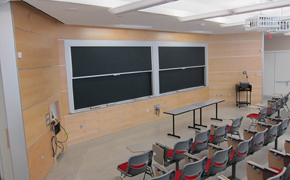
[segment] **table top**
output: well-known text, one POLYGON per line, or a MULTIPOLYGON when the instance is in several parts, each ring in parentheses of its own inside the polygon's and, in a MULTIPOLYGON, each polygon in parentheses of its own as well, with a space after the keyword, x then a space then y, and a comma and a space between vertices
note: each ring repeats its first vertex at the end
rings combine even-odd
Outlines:
POLYGON ((214 104, 222 102, 226 101, 225 100, 215 99, 210 99, 212 100, 208 100, 203 102, 198 103, 183 107, 176 109, 171 110, 169 111, 163 112, 164 114, 177 115, 181 114, 194 110, 198 109, 214 104))

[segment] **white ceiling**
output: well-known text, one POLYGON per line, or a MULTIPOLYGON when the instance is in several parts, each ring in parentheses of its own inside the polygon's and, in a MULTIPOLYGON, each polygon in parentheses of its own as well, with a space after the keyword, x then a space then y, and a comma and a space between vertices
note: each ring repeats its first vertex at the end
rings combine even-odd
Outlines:
POLYGON ((188 22, 180 22, 177 17, 187 16, 217 11, 230 9, 272 1, 280 1, 278 0, 181 0, 153 7, 145 9, 139 11, 131 12, 117 16, 109 13, 108 9, 130 3, 139 0, 56 0, 26 0, 24 1, 64 23, 70 25, 81 25, 105 27, 116 27, 120 24, 151 26, 151 30, 169 31, 178 32, 206 31, 210 31, 216 34, 241 33, 246 32, 244 26, 238 26, 222 28, 219 24, 222 23, 232 23, 243 22, 247 18, 257 15, 261 13, 265 15, 276 15, 290 16, 290 7, 281 8, 244 14, 221 17, 204 20, 200 20, 188 22), (82 4, 75 2, 81 2, 82 4))

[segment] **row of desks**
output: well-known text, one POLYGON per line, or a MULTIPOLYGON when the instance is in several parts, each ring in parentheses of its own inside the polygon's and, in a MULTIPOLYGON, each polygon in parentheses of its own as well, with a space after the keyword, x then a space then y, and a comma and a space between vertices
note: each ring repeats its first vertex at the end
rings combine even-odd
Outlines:
POLYGON ((217 120, 222 121, 222 119, 218 119, 218 103, 224 102, 226 100, 212 99, 206 101, 194 104, 176 109, 164 112, 164 114, 167 114, 172 115, 173 119, 173 133, 168 133, 169 136, 180 138, 180 136, 176 135, 175 132, 175 116, 178 115, 188 112, 193 111, 193 126, 188 126, 188 128, 191 128, 199 130, 201 129, 195 126, 208 127, 202 124, 202 108, 215 104, 216 104, 216 116, 215 118, 211 118, 211 120, 217 120), (198 125, 195 121, 195 110, 199 110, 198 109, 200 110, 200 122, 198 125))

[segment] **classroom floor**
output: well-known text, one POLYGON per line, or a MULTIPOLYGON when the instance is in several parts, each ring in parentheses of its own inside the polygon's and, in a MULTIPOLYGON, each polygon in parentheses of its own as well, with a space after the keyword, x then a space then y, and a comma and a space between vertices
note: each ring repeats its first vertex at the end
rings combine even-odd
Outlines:
MULTIPOLYGON (((58 163, 54 166, 45 179, 46 180, 114 180, 114 177, 120 175, 119 171, 115 168, 120 164, 127 161, 130 156, 137 155, 126 148, 137 149, 141 147, 147 150, 151 149, 153 143, 159 142, 168 146, 172 147, 179 139, 167 136, 167 133, 172 132, 172 118, 168 117, 149 123, 131 128, 118 132, 73 145, 67 147, 66 151, 61 153, 58 159, 58 163)), ((219 118, 224 118, 226 119, 244 116, 240 130, 240 133, 243 138, 242 132, 244 128, 248 128, 252 120, 246 118, 246 114, 259 111, 245 107, 238 108, 234 105, 225 105, 219 104, 219 118)), ((247 179, 246 174, 246 161, 250 160, 263 165, 267 165, 268 150, 274 146, 274 143, 270 143, 268 146, 264 147, 257 153, 248 157, 244 160, 237 164, 237 177, 241 179, 247 179)), ((192 124, 192 112, 191 112, 177 116, 175 126, 176 130, 176 134, 181 136, 181 140, 185 140, 190 138, 194 138, 195 134, 195 130, 186 128, 187 126, 192 124)), ((215 116, 215 105, 203 108, 203 124, 207 125, 211 124, 220 125, 227 123, 231 125, 231 121, 222 121, 224 122, 210 120, 210 118, 215 116)), ((278 149, 284 149, 284 140, 288 138, 289 140, 290 130, 286 134, 279 138, 278 149)), ((222 174, 226 176, 231 176, 231 167, 229 167, 218 175, 222 174)), ((132 178, 126 178, 129 180, 143 180, 143 174, 132 178)), ((208 152, 207 150, 195 155, 195 156, 200 157, 207 156, 208 152)), ((228 143, 225 141, 219 146, 226 148, 228 143)), ((172 164, 166 168, 169 169, 174 169, 176 165, 172 164)), ((196 120, 199 121, 199 111, 196 111, 196 120)), ((180 167, 184 167, 184 160, 180 162, 180 167)), ((149 175, 146 175, 146 180, 150 179, 149 175)), ((207 179, 218 179, 215 177, 211 177, 207 179)), ((201 128, 201 132, 207 128, 201 128)))

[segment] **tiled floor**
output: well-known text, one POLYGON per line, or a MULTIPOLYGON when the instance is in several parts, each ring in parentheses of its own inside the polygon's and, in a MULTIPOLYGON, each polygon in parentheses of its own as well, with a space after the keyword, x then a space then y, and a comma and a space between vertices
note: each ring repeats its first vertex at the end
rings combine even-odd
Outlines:
MULTIPOLYGON (((45 180, 114 180, 114 177, 120 175, 119 171, 116 169, 117 165, 127 161, 129 157, 136 154, 131 152, 125 147, 130 146, 134 148, 140 144, 147 150, 152 148, 152 143, 159 142, 168 146, 172 147, 179 139, 167 136, 167 132, 172 132, 172 122, 171 117, 169 117, 128 129, 115 133, 77 144, 70 146, 59 156, 57 165, 55 165, 47 176, 45 180)), ((257 110, 244 107, 238 108, 234 105, 221 105, 219 107, 219 118, 233 118, 241 116, 244 116, 240 133, 243 134, 242 130, 249 127, 251 120, 245 117, 246 115, 252 112, 257 112, 257 110)), ((267 159, 268 149, 274 147, 273 142, 266 147, 263 147, 259 152, 253 155, 249 156, 243 161, 237 164, 237 177, 241 179, 246 179, 246 161, 250 160, 263 165, 267 163, 267 159)), ((176 121, 176 134, 181 136, 181 141, 190 138, 194 138, 195 130, 186 128, 187 126, 192 124, 192 112, 191 112, 177 116, 176 121)), ((203 109, 203 124, 207 125, 212 124, 220 125, 232 122, 226 121, 221 122, 210 120, 210 117, 215 117, 215 106, 210 106, 203 109)), ((290 129, 285 135, 279 138, 279 148, 284 149, 284 140, 290 137, 290 129)), ((221 173, 226 176, 231 176, 231 166, 221 173)), ((207 155, 209 151, 203 151, 195 156, 202 157, 207 155)), ((143 174, 135 177, 126 179, 139 180, 143 179, 143 174)), ((226 148, 228 143, 226 141, 219 146, 226 148)), ((199 120, 199 112, 196 110, 196 119, 199 120)), ((181 160, 180 167, 184 167, 184 161, 181 160)), ((174 169, 174 164, 166 168, 169 169, 174 169)), ((147 174, 146 179, 151 179, 147 174)), ((210 179, 218 179, 215 177, 211 177, 210 179)), ((206 128, 202 128, 204 131, 206 128)))

